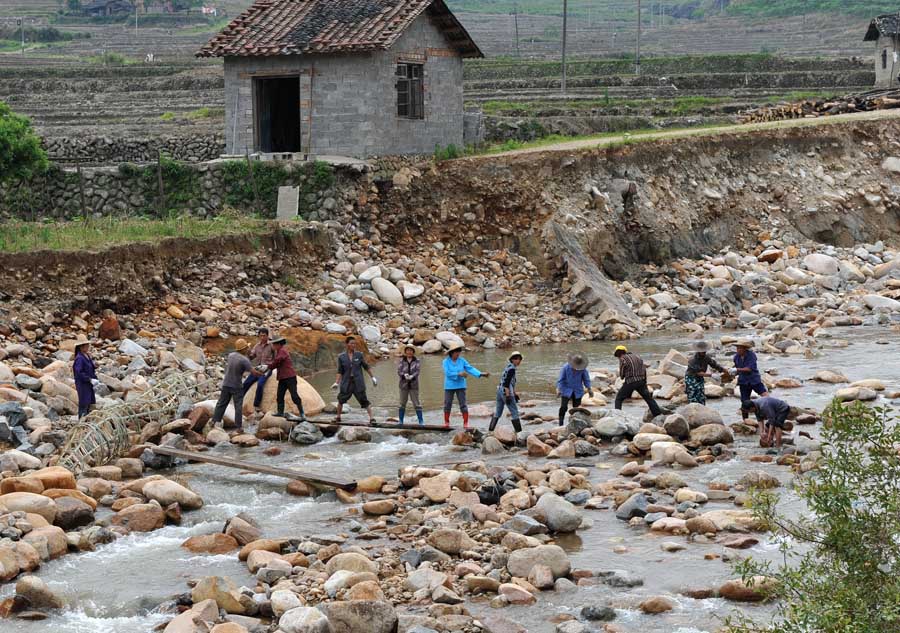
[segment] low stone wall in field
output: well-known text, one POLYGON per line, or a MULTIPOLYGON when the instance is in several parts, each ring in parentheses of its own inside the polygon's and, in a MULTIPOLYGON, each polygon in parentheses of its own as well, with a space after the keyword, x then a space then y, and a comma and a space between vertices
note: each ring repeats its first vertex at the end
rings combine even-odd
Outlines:
POLYGON ((135 163, 147 163, 156 161, 160 153, 175 160, 195 162, 213 161, 223 154, 225 149, 224 136, 220 134, 203 135, 193 134, 185 137, 142 139, 98 137, 52 137, 43 139, 42 143, 52 161, 63 163, 115 164, 128 162, 135 163))

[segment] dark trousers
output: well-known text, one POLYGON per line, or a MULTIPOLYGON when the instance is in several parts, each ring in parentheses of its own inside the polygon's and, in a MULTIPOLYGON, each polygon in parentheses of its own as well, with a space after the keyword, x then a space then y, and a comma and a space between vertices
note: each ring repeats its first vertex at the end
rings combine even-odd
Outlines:
POLYGON ((297 391, 297 381, 296 377, 291 377, 278 381, 276 403, 277 401, 277 410, 278 414, 284 414, 285 408, 285 394, 290 393, 293 402, 297 408, 301 417, 305 417, 302 401, 297 391))
POLYGON ((238 429, 242 429, 242 411, 244 390, 240 388, 223 387, 213 413, 212 422, 216 424, 222 421, 229 402, 233 402, 235 411, 234 416, 235 423, 238 429))
POLYGON ((662 412, 659 406, 654 399, 648 388, 646 380, 624 384, 619 390, 615 399, 615 409, 621 409, 624 401, 632 396, 635 391, 644 399, 654 417, 660 415, 662 412))
MULTIPOLYGON (((764 384, 760 380, 760 382, 749 384, 739 384, 740 397, 742 402, 751 399, 752 394, 754 391, 761 396, 767 393, 767 390, 764 384)), ((747 421, 748 418, 748 413, 742 409, 742 418, 747 421)))
POLYGON ((468 411, 466 395, 466 389, 445 389, 444 394, 444 404, 443 411, 446 413, 451 413, 454 396, 458 401, 461 413, 467 413, 468 411))
POLYGON ((569 409, 569 404, 571 400, 572 408, 580 407, 582 402, 582 396, 561 396, 561 403, 558 416, 559 420, 559 426, 563 426, 566 415, 569 409))
POLYGON ((243 384, 243 389, 245 394, 252 385, 256 382, 256 391, 254 395, 254 407, 259 408, 262 402, 263 393, 266 382, 270 375, 271 374, 265 374, 261 376, 255 376, 251 374, 245 380, 243 384))

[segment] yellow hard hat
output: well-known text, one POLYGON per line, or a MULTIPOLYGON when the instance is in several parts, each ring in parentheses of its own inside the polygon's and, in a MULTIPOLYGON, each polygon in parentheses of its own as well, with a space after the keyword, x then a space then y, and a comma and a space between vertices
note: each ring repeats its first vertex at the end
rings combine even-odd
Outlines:
POLYGON ((627 353, 628 351, 627 347, 623 345, 620 345, 615 348, 614 355, 618 353, 618 352, 622 352, 627 353))

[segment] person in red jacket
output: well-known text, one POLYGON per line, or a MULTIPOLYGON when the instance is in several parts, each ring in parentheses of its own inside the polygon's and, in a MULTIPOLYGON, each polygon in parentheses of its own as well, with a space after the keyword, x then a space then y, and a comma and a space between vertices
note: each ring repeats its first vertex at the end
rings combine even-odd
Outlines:
POLYGON ((267 367, 267 373, 277 369, 277 409, 276 416, 285 417, 285 394, 290 393, 293 402, 297 408, 301 419, 305 420, 305 416, 302 401, 297 391, 297 375, 292 363, 291 357, 286 348, 286 339, 280 336, 271 341, 275 351, 275 356, 273 360, 267 367))

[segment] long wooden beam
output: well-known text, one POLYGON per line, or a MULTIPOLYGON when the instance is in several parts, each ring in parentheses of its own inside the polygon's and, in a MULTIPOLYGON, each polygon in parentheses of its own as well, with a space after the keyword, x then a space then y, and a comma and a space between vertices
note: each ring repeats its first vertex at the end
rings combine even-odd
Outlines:
POLYGON ((373 423, 338 422, 318 419, 307 419, 308 422, 318 425, 329 426, 337 426, 367 428, 382 430, 391 430, 421 432, 449 432, 458 431, 459 429, 452 427, 446 427, 442 425, 430 425, 382 423, 377 422, 373 423))
POLYGON ((356 481, 333 479, 303 472, 292 469, 276 467, 248 462, 224 457, 189 451, 185 451, 165 446, 147 446, 155 453, 185 459, 191 461, 214 464, 264 474, 271 475, 318 484, 349 491, 354 490, 357 485, 356 481))

